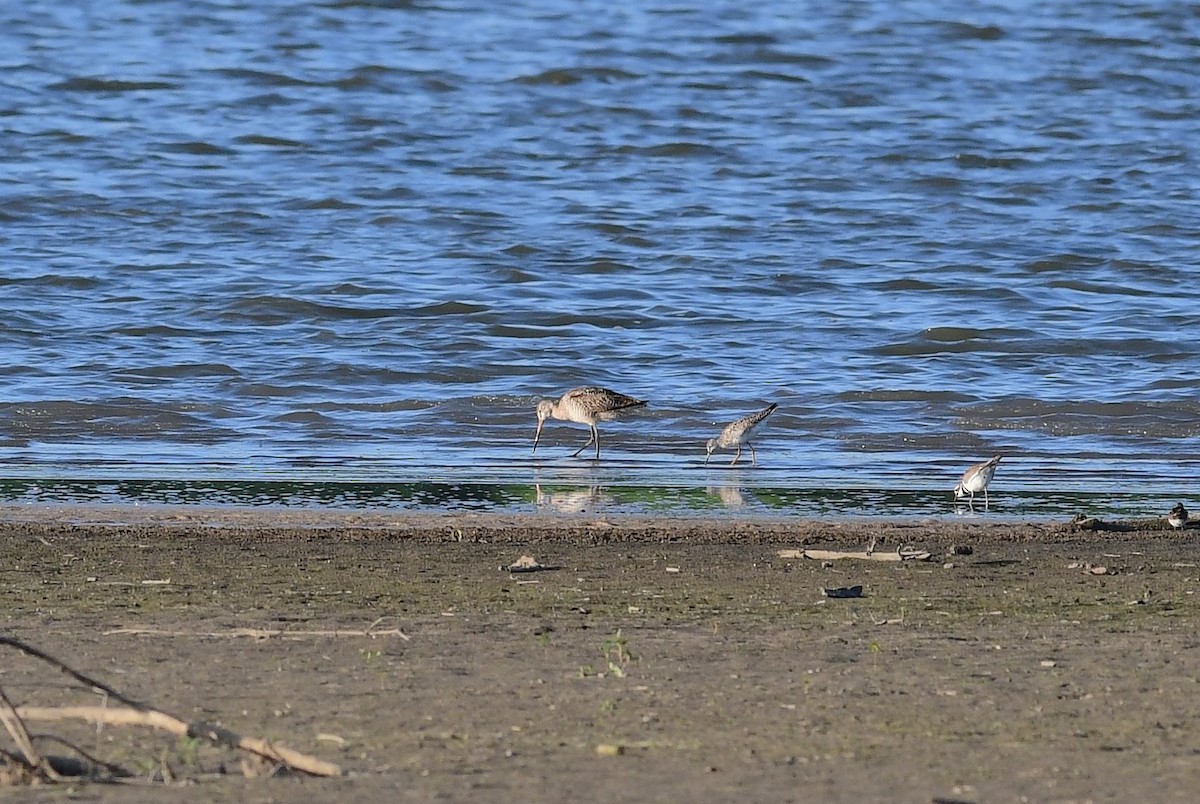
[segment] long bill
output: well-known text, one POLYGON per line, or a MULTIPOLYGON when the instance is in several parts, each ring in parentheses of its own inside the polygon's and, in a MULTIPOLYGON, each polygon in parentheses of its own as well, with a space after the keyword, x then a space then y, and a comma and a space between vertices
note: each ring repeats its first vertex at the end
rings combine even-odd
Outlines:
POLYGON ((535 436, 533 447, 533 453, 536 453, 536 450, 542 429, 544 424, 544 420, 539 420, 536 431, 535 436))

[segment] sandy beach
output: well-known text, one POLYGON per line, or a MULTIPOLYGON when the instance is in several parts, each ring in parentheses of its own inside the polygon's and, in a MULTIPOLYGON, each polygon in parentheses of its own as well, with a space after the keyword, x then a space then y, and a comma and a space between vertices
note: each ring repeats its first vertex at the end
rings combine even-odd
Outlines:
MULTIPOLYGON (((170 794, 178 800, 623 801, 1185 801, 1200 787, 1200 628, 1197 530, 1172 531, 1156 520, 1099 532, 1053 523, 990 523, 987 518, 901 522, 495 516, 242 509, 7 506, 0 510, 0 580, 5 590, 4 631, 137 698, 188 719, 209 720, 338 763, 347 773, 338 779, 241 777, 234 753, 143 730, 41 724, 98 756, 146 774, 165 764, 178 779, 170 794), (908 546, 929 552, 928 560, 782 558, 781 549, 861 551, 871 544, 880 556, 908 546), (526 554, 545 568, 528 574, 503 570, 526 554), (861 598, 830 598, 822 590, 862 585, 861 598)), ((11 650, 0 664, 0 684, 17 705, 96 704, 98 696, 11 650)), ((160 801, 162 786, 75 785, 76 796, 95 801, 160 801)), ((25 800, 61 800, 62 790, 42 786, 25 800)))

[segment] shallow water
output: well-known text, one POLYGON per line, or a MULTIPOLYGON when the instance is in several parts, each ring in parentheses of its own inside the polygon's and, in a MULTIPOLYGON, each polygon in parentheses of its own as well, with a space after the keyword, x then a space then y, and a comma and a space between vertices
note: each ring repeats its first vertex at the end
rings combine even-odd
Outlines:
POLYGON ((949 513, 949 489, 966 465, 994 453, 1006 456, 993 488, 993 513, 1036 516, 1074 511, 1154 513, 1195 492, 1200 426, 1196 248, 1200 227, 1195 128, 1200 99, 1194 68, 1200 13, 1180 3, 985 4, 915 3, 639 5, 547 2, 479 3, 88 3, 72 8, 0 10, 0 140, 7 158, 0 185, 0 470, 6 500, 140 498, 129 482, 179 484, 217 503, 537 507, 538 486, 600 499, 613 510, 757 510, 852 515, 949 513), (533 457, 534 402, 580 384, 602 384, 651 401, 648 409, 602 427, 603 461, 569 458, 587 432, 552 421, 533 457), (781 406, 758 439, 758 468, 703 467, 703 442, 725 423, 772 399, 781 406))

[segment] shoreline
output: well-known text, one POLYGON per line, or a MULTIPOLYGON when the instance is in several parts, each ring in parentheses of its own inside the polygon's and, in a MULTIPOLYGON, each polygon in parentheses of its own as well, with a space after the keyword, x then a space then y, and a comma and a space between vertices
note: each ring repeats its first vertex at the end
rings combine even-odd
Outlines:
POLYGON ((128 512, 180 509, 225 512, 252 510, 314 518, 322 514, 332 519, 342 516, 467 516, 484 514, 499 517, 532 515, 710 520, 870 520, 994 522, 1053 522, 1080 514, 1150 520, 1161 518, 1186 495, 1164 494, 1161 480, 1151 488, 1096 491, 1007 488, 990 510, 980 504, 973 509, 943 488, 854 485, 772 485, 767 481, 744 485, 735 482, 696 486, 697 478, 685 485, 588 481, 580 478, 502 483, 493 481, 355 482, 265 479, 240 481, 235 479, 8 480, 0 505, 9 511, 69 509, 85 512, 90 509, 128 512))
POLYGON ((1166 540, 1185 539, 1200 528, 1200 521, 1179 531, 1157 517, 1125 520, 991 519, 984 516, 904 517, 815 517, 743 516, 733 517, 547 512, 525 513, 491 513, 440 511, 407 511, 196 505, 81 504, 0 505, 0 528, 28 527, 42 532, 117 529, 160 529, 165 532, 257 532, 265 538, 307 538, 318 532, 340 532, 356 539, 411 540, 423 543, 456 542, 611 543, 778 544, 874 540, 883 545, 922 539, 936 543, 961 540, 989 543, 1123 540, 1143 534, 1166 540))

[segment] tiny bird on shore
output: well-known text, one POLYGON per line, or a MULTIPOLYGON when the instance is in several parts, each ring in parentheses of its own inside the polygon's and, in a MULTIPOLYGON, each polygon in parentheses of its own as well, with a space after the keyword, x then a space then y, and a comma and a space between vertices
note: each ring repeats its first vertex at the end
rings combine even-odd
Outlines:
POLYGON ((1184 527, 1189 519, 1189 513, 1182 502, 1178 502, 1170 511, 1167 518, 1168 523, 1174 528, 1179 529, 1184 527))
POLYGON ((975 493, 983 491, 985 498, 985 511, 989 504, 987 492, 987 487, 994 475, 997 465, 1003 456, 995 456, 987 460, 974 465, 964 472, 959 483, 954 489, 955 501, 966 495, 970 494, 969 506, 973 511, 973 501, 975 493))
POLYGON ((587 425, 590 430, 590 439, 571 456, 576 457, 591 444, 595 442, 595 460, 600 458, 600 443, 597 422, 611 420, 620 412, 634 407, 643 406, 646 402, 608 389, 596 387, 580 387, 568 391, 557 400, 544 399, 537 403, 536 413, 538 421, 533 448, 535 453, 545 420, 551 418, 587 425))
POLYGON ((736 448, 736 453, 729 466, 735 465, 740 457, 741 453, 741 446, 744 442, 749 447, 752 457, 752 465, 756 465, 756 455, 752 443, 748 440, 753 430, 777 409, 777 403, 772 403, 765 408, 741 418, 727 425, 717 437, 708 440, 706 444, 707 455, 704 463, 707 464, 713 452, 718 448, 727 449, 736 448))

